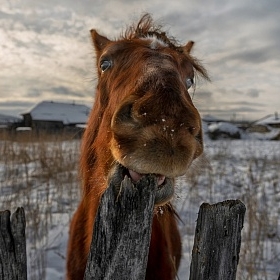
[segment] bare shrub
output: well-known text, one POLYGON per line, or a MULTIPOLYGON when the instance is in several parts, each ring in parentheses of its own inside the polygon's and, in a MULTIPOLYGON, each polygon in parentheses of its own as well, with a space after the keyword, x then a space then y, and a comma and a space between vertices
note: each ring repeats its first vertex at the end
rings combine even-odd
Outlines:
MULTIPOLYGON (((242 242, 237 279, 241 280, 250 279, 277 279, 279 273, 280 253, 280 203, 279 142, 229 141, 206 142, 205 155, 194 163, 186 176, 177 181, 177 195, 175 199, 178 211, 182 219, 181 230, 184 246, 183 258, 181 264, 180 279, 187 279, 189 271, 195 226, 199 206, 203 202, 214 203, 229 199, 240 199, 246 206, 245 224, 242 233, 242 242)), ((6 136, 0 142, 0 200, 1 210, 9 209, 13 212, 17 206, 23 206, 26 212, 28 245, 29 279, 45 279, 47 264, 46 253, 49 249, 52 241, 47 234, 56 224, 68 229, 69 220, 79 201, 79 194, 78 163, 80 147, 80 141, 61 135, 24 138, 10 137, 6 136)), ((62 254, 57 252, 62 263, 66 257, 62 254)))
POLYGON ((277 279, 279 272, 280 254, 279 247, 280 231, 279 233, 280 193, 280 181, 279 164, 280 152, 278 146, 280 142, 235 141, 218 141, 206 143, 205 156, 197 163, 195 162, 186 177, 186 180, 180 180, 177 203, 180 215, 188 219, 182 227, 182 231, 185 236, 184 244, 186 249, 185 260, 188 266, 191 254, 193 235, 199 205, 203 202, 214 203, 229 199, 240 199, 246 206, 245 224, 242 233, 242 244, 237 279, 277 279))
POLYGON ((46 252, 48 244, 48 233, 53 224, 54 215, 57 213, 68 213, 68 219, 60 221, 68 227, 70 217, 76 207, 79 196, 78 164, 80 145, 80 141, 65 138, 65 136, 57 136, 31 137, 17 138, 13 136, 0 141, 0 152, 1 156, 0 161, 0 197, 1 209, 9 209, 13 211, 20 206, 24 207, 27 221, 27 246, 29 275, 27 279, 45 279, 46 273, 46 252))

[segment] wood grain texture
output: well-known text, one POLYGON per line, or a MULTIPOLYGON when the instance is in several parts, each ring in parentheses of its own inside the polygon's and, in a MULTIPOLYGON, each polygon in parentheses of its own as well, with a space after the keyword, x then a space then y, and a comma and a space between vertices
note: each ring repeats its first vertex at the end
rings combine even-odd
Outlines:
POLYGON ((0 212, 0 279, 9 280, 27 280, 27 269, 26 248, 25 229, 26 225, 25 218, 25 214, 23 208, 18 208, 13 214, 11 218, 11 212, 7 210, 0 212))
POLYGON ((156 178, 151 175, 147 175, 135 184, 132 184, 131 180, 126 176, 122 182, 120 190, 116 193, 115 187, 111 184, 103 195, 94 226, 94 230, 93 239, 84 278, 86 280, 92 279, 99 280, 113 279, 118 280, 131 279, 140 280, 145 278, 149 249, 156 188, 156 178))
POLYGON ((236 279, 236 274, 241 243, 241 231, 243 227, 244 217, 246 209, 243 203, 238 200, 230 200, 211 205, 206 203, 202 204, 199 211, 192 253, 192 259, 190 273, 190 280, 232 280, 236 279))

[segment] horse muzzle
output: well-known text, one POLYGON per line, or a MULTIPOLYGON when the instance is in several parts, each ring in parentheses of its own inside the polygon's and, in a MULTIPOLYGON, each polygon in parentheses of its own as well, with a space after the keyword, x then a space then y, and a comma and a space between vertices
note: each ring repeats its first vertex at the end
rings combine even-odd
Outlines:
POLYGON ((174 179, 166 177, 162 175, 156 174, 141 174, 131 170, 125 167, 120 164, 115 164, 113 168, 110 170, 108 178, 108 183, 112 183, 115 188, 117 193, 121 190, 121 186, 123 181, 126 176, 131 180, 133 184, 137 183, 139 181, 144 179, 146 175, 154 176, 156 184, 155 185, 156 190, 155 201, 155 206, 160 206, 165 204, 171 200, 174 194, 174 179))

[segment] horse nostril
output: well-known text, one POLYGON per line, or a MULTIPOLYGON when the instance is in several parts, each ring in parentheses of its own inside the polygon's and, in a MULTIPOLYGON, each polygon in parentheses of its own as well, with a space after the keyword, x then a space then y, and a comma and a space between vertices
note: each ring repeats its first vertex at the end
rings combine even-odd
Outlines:
POLYGON ((132 104, 127 104, 123 106, 119 109, 119 110, 116 115, 116 122, 126 122, 130 120, 131 120, 132 116, 131 114, 132 108, 132 104))

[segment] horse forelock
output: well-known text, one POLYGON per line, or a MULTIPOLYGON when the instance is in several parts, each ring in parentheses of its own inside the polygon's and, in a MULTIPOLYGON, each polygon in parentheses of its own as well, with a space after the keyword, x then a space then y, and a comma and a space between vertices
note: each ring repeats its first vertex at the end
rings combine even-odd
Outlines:
POLYGON ((199 60, 194 57, 189 53, 185 52, 184 47, 180 45, 174 37, 168 35, 166 31, 164 31, 161 25, 156 23, 152 18, 149 13, 143 15, 140 19, 137 24, 133 24, 127 28, 123 35, 122 35, 120 39, 128 40, 139 39, 151 39, 151 48, 154 48, 155 44, 155 39, 157 39, 159 45, 164 45, 181 53, 188 57, 189 60, 193 66, 197 76, 200 76, 209 81, 210 79, 206 70, 202 65, 199 60))
POLYGON ((165 44, 169 47, 175 49, 180 50, 180 47, 177 42, 173 37, 167 35, 167 33, 163 30, 161 25, 155 23, 152 18, 150 14, 146 14, 141 17, 141 18, 137 24, 133 24, 127 28, 122 38, 123 39, 131 40, 135 39, 146 38, 156 38, 165 44))

